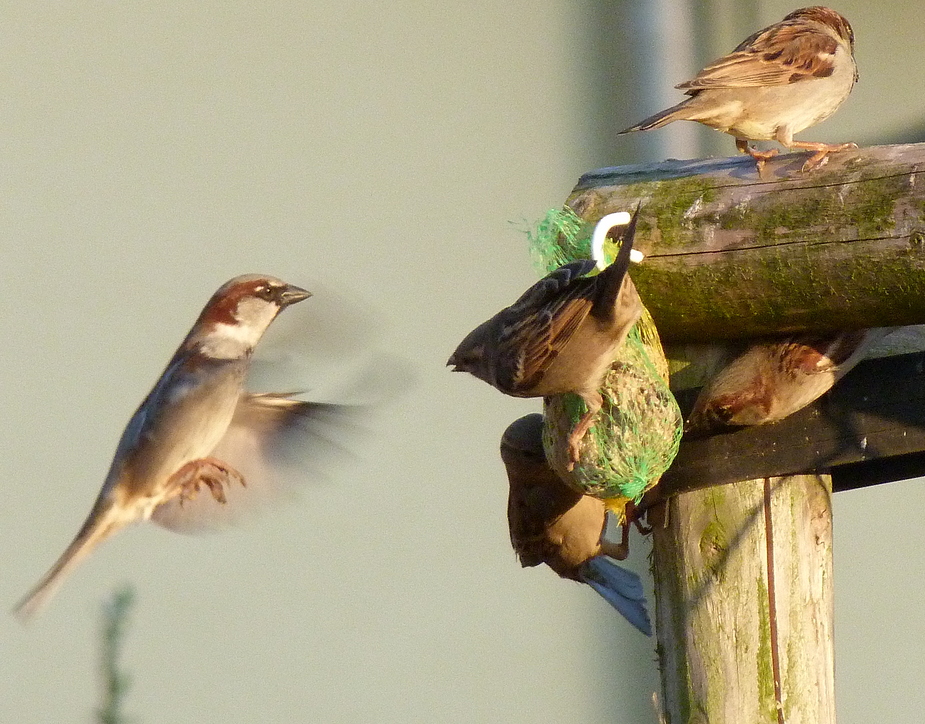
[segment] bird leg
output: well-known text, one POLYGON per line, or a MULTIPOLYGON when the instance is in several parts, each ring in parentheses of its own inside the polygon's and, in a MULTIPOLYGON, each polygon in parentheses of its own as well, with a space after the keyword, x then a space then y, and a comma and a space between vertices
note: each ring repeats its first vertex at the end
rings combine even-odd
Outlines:
POLYGON ((736 146, 738 150, 751 156, 756 162, 757 171, 760 175, 766 161, 778 155, 778 149, 770 149, 766 151, 761 151, 754 147, 749 145, 746 139, 736 138, 736 146))
POLYGON ((643 523, 641 517, 645 511, 640 511, 632 500, 629 500, 626 505, 625 513, 627 524, 632 523, 642 536, 652 534, 653 528, 643 523))
POLYGON ((201 485, 206 485, 215 500, 223 505, 227 502, 224 486, 233 482, 237 482, 246 487, 245 478, 236 470, 217 458, 207 457, 189 462, 180 468, 171 478, 169 482, 178 488, 175 494, 179 496, 181 505, 185 501, 195 499, 201 485))
POLYGON ((603 399, 599 392, 580 394, 587 406, 587 412, 578 420, 568 438, 569 461, 567 466, 567 470, 571 471, 580 458, 580 444, 585 435, 592 425, 595 416, 603 404, 603 399))
POLYGON ((802 172, 807 172, 823 165, 829 161, 827 157, 829 153, 858 148, 857 143, 828 144, 817 142, 791 140, 788 146, 792 148, 811 150, 816 152, 803 164, 802 172))
MULTIPOLYGON (((649 535, 653 529, 643 524, 640 518, 640 513, 632 500, 626 502, 623 513, 624 520, 621 524, 621 543, 613 543, 602 538, 600 544, 602 553, 617 560, 623 560, 627 558, 629 551, 629 533, 630 525, 634 525, 642 535, 649 535)), ((613 508, 608 509, 613 512, 613 508)))
POLYGON ((602 538, 600 542, 601 552, 606 555, 617 560, 625 560, 629 552, 629 523, 625 522, 621 524, 622 533, 620 543, 613 543, 602 538))

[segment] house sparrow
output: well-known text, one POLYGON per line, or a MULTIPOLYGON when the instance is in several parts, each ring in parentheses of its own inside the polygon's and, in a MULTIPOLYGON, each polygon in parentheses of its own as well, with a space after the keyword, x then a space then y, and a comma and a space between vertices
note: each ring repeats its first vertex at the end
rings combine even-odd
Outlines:
POLYGON ((536 397, 570 393, 581 396, 588 409, 571 431, 568 442, 571 465, 578 461, 581 441, 602 404, 599 388, 603 377, 613 361, 616 352, 641 314, 642 305, 627 271, 639 212, 638 208, 623 236, 621 247, 613 263, 596 276, 586 276, 596 266, 593 260, 576 261, 562 266, 531 287, 514 303, 469 333, 447 361, 454 371, 468 372, 506 394, 517 397, 536 397))
POLYGON ((776 150, 761 152, 749 146, 748 141, 773 140, 790 149, 808 149, 816 152, 804 163, 803 172, 822 165, 828 153, 858 147, 854 143, 832 144, 794 140, 793 135, 824 120, 834 113, 849 95, 858 77, 854 56, 854 34, 847 20, 832 9, 816 6, 793 11, 781 21, 750 36, 730 54, 713 62, 692 79, 678 85, 690 98, 625 130, 621 133, 657 128, 677 120, 692 120, 734 136, 737 148, 755 158, 760 169, 764 161, 777 154, 776 150))
POLYGON ((523 567, 531 567, 545 563, 561 577, 589 584, 633 625, 648 636, 652 633, 640 579, 637 575, 617 565, 606 556, 625 557, 625 552, 602 538, 606 524, 606 510, 602 501, 569 488, 548 465, 542 445, 543 415, 531 414, 512 423, 503 434, 500 450, 509 480, 508 519, 512 545, 523 567))
POLYGON ((262 445, 252 446, 245 455, 270 448, 294 424, 328 408, 292 399, 284 395, 257 395, 244 392, 243 384, 254 347, 280 310, 311 296, 307 291, 269 276, 244 275, 227 282, 212 296, 155 385, 129 421, 118 444, 111 466, 96 502, 76 537, 49 571, 13 611, 22 619, 30 618, 51 597, 65 575, 104 540, 132 522, 158 517, 160 512, 196 497, 201 486, 207 488, 216 502, 224 502, 227 487, 247 482, 232 462, 235 456, 227 441, 260 437, 262 445))
POLYGON ((764 424, 782 419, 810 404, 826 392, 861 360, 868 349, 889 332, 886 327, 840 333, 833 336, 803 335, 779 340, 760 342, 751 345, 718 373, 701 391, 688 418, 687 433, 693 435, 702 434, 718 428, 764 424))

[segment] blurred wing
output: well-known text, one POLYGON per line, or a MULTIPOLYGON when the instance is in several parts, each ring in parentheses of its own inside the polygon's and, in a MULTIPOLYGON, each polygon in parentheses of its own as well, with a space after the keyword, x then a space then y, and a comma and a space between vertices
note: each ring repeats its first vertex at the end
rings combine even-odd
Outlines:
POLYGON ((689 95, 694 95, 697 91, 707 89, 785 85, 814 78, 829 77, 834 71, 834 63, 839 44, 832 35, 801 21, 790 21, 780 23, 758 32, 746 39, 730 54, 705 67, 694 79, 678 84, 677 88, 687 90, 689 95))
POLYGON ((256 348, 248 372, 246 386, 249 391, 262 392, 297 389, 310 391, 312 398, 330 399, 329 389, 335 390, 342 384, 351 382, 371 350, 377 349, 376 334, 384 325, 373 304, 339 293, 316 280, 310 280, 307 286, 313 293, 312 299, 288 308, 274 320, 256 348), (303 383, 307 380, 312 384, 310 388, 303 383))
POLYGON ((240 472, 246 482, 244 487, 231 480, 225 489, 226 504, 218 503, 205 488, 193 499, 181 502, 176 498, 156 508, 151 518, 153 522, 179 532, 194 532, 223 527, 237 522, 261 508, 288 497, 297 483, 309 478, 316 480, 328 478, 332 463, 343 463, 353 457, 350 450, 357 448, 360 429, 356 419, 366 410, 365 406, 309 402, 293 399, 291 395, 246 393, 240 398, 231 426, 211 455, 240 472))

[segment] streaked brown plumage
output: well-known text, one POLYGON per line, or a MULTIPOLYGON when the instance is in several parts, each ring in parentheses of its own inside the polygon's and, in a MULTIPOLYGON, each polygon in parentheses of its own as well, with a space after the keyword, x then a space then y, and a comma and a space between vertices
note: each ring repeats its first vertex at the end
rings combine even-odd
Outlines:
POLYGON ((604 556, 626 557, 624 549, 602 538, 606 523, 606 510, 601 500, 577 492, 568 487, 547 464, 542 444, 543 416, 533 413, 510 424, 502 438, 500 451, 509 479, 508 520, 512 545, 523 567, 532 567, 545 563, 561 577, 585 583, 591 586, 638 629, 647 635, 652 635, 640 578, 604 556))
POLYGON ((691 120, 733 135, 738 149, 752 155, 760 165, 777 151, 759 152, 748 145, 749 140, 775 140, 787 148, 806 149, 815 151, 802 168, 807 171, 825 163, 827 153, 857 147, 853 144, 829 144, 794 140, 793 135, 826 119, 836 111, 849 95, 858 77, 854 56, 854 33, 847 20, 831 8, 815 6, 794 11, 779 22, 751 35, 731 53, 711 63, 694 78, 675 87, 685 91, 689 98, 621 132, 626 133, 657 128, 677 120, 691 120))
POLYGON ((782 419, 811 403, 826 392, 861 360, 868 349, 889 331, 885 328, 865 329, 830 336, 804 335, 752 344, 722 369, 703 389, 697 399, 687 422, 687 434, 699 434, 722 428, 763 424, 782 419))
POLYGON ((531 287, 514 303, 469 333, 447 362, 455 371, 468 372, 508 395, 519 397, 536 397, 568 393, 579 395, 587 404, 587 412, 576 424, 569 437, 572 462, 577 461, 580 442, 602 404, 599 388, 603 376, 612 363, 617 350, 642 312, 642 305, 627 271, 638 215, 638 209, 623 235, 622 245, 613 264, 595 276, 585 276, 596 266, 593 260, 576 261, 561 267, 531 287))

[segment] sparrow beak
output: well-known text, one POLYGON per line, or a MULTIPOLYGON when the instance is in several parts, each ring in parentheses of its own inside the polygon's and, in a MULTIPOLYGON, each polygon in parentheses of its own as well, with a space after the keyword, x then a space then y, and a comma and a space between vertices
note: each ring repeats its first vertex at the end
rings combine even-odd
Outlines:
POLYGON ((279 297, 279 303, 281 308, 297 303, 312 296, 310 292, 299 287, 290 284, 282 291, 279 297))
POLYGON ((449 359, 446 364, 447 367, 452 367, 451 371, 456 372, 463 372, 467 371, 467 367, 457 353, 454 353, 449 359))

